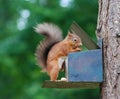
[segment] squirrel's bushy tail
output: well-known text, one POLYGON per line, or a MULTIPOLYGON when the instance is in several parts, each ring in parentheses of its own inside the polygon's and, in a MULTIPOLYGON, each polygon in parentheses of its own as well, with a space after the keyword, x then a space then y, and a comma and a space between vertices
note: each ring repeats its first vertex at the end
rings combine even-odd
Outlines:
POLYGON ((62 33, 60 29, 56 25, 49 23, 42 23, 44 24, 39 24, 35 27, 35 31, 40 34, 44 35, 47 37, 42 41, 41 41, 36 50, 35 56, 36 54, 37 64, 41 67, 42 67, 43 70, 45 70, 47 65, 47 57, 48 53, 53 45, 58 42, 62 40, 62 33))

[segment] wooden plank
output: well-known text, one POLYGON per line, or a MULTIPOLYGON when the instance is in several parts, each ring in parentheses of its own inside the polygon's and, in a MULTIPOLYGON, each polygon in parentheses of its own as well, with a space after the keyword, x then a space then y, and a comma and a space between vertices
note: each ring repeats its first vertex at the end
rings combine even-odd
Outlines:
POLYGON ((44 82, 42 87, 45 88, 83 88, 81 89, 85 88, 94 89, 92 88, 97 88, 101 85, 100 84, 99 82, 72 82, 58 81, 46 81, 44 82))

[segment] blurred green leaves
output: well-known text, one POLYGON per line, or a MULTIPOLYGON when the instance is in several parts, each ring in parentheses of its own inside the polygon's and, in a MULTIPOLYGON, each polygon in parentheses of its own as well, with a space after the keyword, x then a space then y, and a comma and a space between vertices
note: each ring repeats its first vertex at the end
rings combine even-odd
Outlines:
POLYGON ((99 97, 99 89, 86 90, 84 89, 45 89, 41 88, 43 81, 50 78, 45 74, 40 72, 41 69, 36 65, 35 57, 34 54, 36 47, 41 39, 43 39, 43 36, 39 36, 36 32, 35 34, 33 27, 42 22, 51 22, 57 24, 63 31, 63 35, 66 36, 69 28, 72 22, 75 21, 88 33, 93 40, 96 40, 95 33, 97 18, 97 0, 1 0, 0 3, 0 99, 55 99, 57 98, 60 99, 87 99, 91 98, 94 99, 98 99, 99 97))

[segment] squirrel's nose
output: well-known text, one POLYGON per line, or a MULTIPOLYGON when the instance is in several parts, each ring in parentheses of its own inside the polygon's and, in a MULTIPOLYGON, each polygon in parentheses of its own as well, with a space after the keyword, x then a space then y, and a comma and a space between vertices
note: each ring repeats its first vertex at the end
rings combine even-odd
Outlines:
POLYGON ((79 43, 79 46, 82 46, 82 43, 79 43))

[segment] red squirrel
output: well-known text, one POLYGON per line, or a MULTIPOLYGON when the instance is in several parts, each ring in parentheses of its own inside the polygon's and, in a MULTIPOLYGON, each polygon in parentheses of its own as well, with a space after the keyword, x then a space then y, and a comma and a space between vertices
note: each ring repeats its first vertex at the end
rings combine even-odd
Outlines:
POLYGON ((59 67, 59 60, 62 56, 63 57, 67 56, 70 52, 74 52, 81 51, 82 42, 81 41, 80 37, 73 33, 71 33, 69 32, 64 40, 62 38, 62 33, 59 27, 51 23, 42 23, 44 24, 39 24, 35 27, 35 31, 40 34, 45 36, 46 38, 42 41, 40 43, 36 50, 36 57, 38 65, 44 70, 42 71, 46 71, 50 77, 50 80, 53 81, 57 80, 58 75, 60 70, 62 69, 60 68, 59 67))

